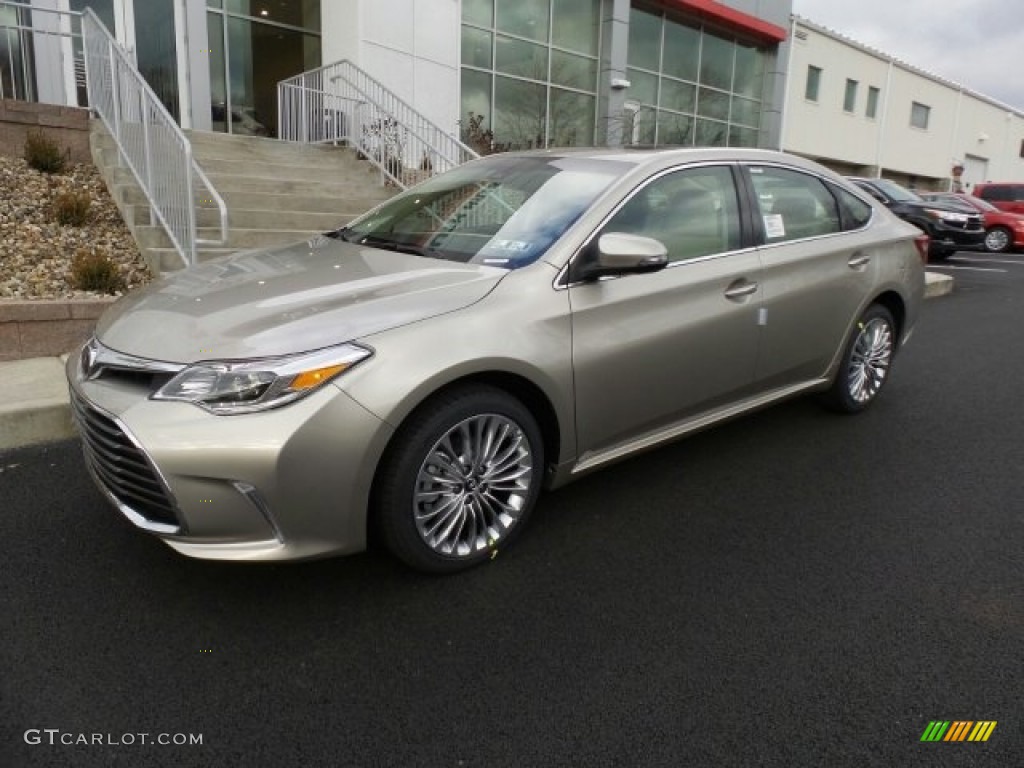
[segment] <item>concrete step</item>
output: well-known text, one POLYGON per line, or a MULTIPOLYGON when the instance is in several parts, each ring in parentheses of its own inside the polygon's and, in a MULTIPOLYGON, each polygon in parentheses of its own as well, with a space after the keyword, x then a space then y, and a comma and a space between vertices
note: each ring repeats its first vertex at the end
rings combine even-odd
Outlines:
POLYGON ((209 158, 198 158, 198 164, 212 180, 225 176, 242 178, 265 177, 283 180, 336 182, 339 178, 370 185, 381 183, 379 173, 371 172, 372 167, 365 163, 349 159, 338 160, 327 156, 320 163, 313 159, 307 159, 302 162, 289 162, 280 158, 266 159, 243 158, 235 159, 209 158))
POLYGON ((396 190, 379 184, 375 181, 339 175, 335 180, 313 179, 295 179, 260 176, 238 176, 218 174, 208 174, 211 182, 222 196, 229 199, 233 192, 251 192, 284 194, 332 196, 337 198, 350 197, 364 197, 381 195, 383 199, 392 196, 396 190))
POLYGON ((274 154, 281 152, 294 151, 304 155, 309 147, 326 153, 351 151, 346 146, 330 144, 306 144, 298 142, 285 141, 267 137, 245 136, 218 132, 186 130, 185 134, 196 153, 207 152, 241 152, 274 154))
MULTIPOLYGON (((223 245, 234 250, 245 248, 259 248, 282 243, 299 241, 324 231, 316 228, 294 229, 251 229, 231 228, 228 232, 228 241, 223 245)), ((138 226, 136 230, 136 239, 140 247, 147 248, 170 246, 170 241, 164 229, 158 226, 138 226)), ((220 234, 218 228, 198 228, 197 240, 216 241, 220 234)), ((335 224, 336 228, 343 224, 335 224)))
MULTIPOLYGON (((301 210, 254 210, 228 207, 228 228, 253 229, 266 228, 267 222, 272 222, 274 227, 287 230, 308 230, 325 231, 337 228, 351 219, 354 214, 347 214, 331 212, 312 212, 301 210)), ((125 206, 124 216, 135 224, 145 226, 150 224, 148 204, 130 204, 125 206)), ((197 209, 196 216, 197 225, 202 228, 219 227, 219 211, 212 207, 202 207, 197 209)))
MULTIPOLYGON (((225 199, 230 210, 254 210, 259 211, 320 213, 352 215, 360 214, 374 207, 388 198, 394 188, 382 188, 380 196, 352 196, 280 194, 237 191, 230 191, 225 199)), ((144 206, 149 204, 146 197, 136 185, 118 187, 117 192, 126 205, 144 206)), ((197 195, 197 205, 199 209, 214 208, 213 203, 201 200, 202 196, 197 195)))
MULTIPOLYGON (((274 191, 286 183, 288 191, 298 191, 303 188, 316 189, 325 193, 335 193, 340 189, 347 193, 364 192, 374 197, 389 196, 395 189, 383 186, 378 173, 367 164, 353 160, 334 161, 328 157, 325 162, 291 163, 247 160, 200 159, 199 164, 219 193, 246 187, 249 179, 254 180, 254 191, 274 191), (321 191, 320 184, 327 185, 321 191)), ((98 150, 94 155, 97 162, 110 169, 111 176, 116 183, 135 184, 134 176, 128 167, 120 164, 118 151, 112 147, 98 150)), ((198 192, 206 190, 197 180, 194 186, 198 192)))
POLYGON ((241 144, 223 141, 192 143, 193 156, 200 162, 211 160, 250 160, 302 164, 314 164, 318 162, 331 164, 342 163, 354 166, 366 166, 366 162, 358 157, 355 151, 345 146, 339 146, 285 142, 273 140, 261 140, 259 144, 241 144))
MULTIPOLYGON (((194 156, 228 207, 228 239, 222 246, 199 246, 198 259, 202 261, 245 249, 260 248, 306 240, 312 235, 339 228, 398 192, 396 188, 382 185, 379 174, 347 148, 296 144, 263 138, 199 132, 190 132, 194 156)), ((104 167, 105 178, 149 266, 157 272, 180 270, 184 265, 161 226, 153 226, 147 199, 129 169, 121 165, 113 139, 94 121, 91 140, 93 155, 104 167)), ((219 240, 219 214, 206 189, 198 183, 194 187, 199 240, 219 240)))

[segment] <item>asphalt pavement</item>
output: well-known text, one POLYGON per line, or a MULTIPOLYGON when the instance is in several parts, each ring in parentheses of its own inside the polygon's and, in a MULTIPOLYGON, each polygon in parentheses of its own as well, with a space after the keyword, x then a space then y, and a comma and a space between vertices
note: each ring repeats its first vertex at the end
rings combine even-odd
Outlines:
POLYGON ((1024 257, 1009 256, 1001 267, 954 259, 955 293, 927 305, 882 397, 864 415, 837 417, 807 399, 784 404, 620 464, 546 496, 517 545, 484 567, 455 577, 429 578, 410 572, 380 552, 304 565, 209 564, 183 558, 121 519, 91 486, 74 440, 0 453, 0 618, 0 766, 838 766, 1017 766, 1024 749, 1022 678, 1024 639, 1024 416, 1019 397, 1024 374, 1024 257), (922 743, 921 735, 932 720, 998 722, 987 743, 922 743), (165 740, 201 738, 202 744, 144 743, 165 740))

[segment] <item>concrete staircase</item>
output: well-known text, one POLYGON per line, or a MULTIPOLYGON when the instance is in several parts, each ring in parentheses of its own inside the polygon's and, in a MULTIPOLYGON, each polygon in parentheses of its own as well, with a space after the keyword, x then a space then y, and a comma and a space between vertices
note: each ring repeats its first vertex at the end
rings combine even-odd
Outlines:
MULTIPOLYGON (((383 186, 378 172, 347 148, 282 142, 272 139, 203 132, 187 132, 197 162, 224 199, 228 210, 228 242, 225 246, 199 248, 198 261, 240 250, 299 241, 313 234, 337 228, 397 192, 396 188, 383 186)), ((184 265, 161 226, 153 219, 146 198, 129 170, 119 165, 115 142, 100 121, 94 120, 91 127, 92 156, 150 268, 157 273, 181 269, 184 265)), ((198 239, 219 238, 219 216, 216 206, 196 191, 198 239)))

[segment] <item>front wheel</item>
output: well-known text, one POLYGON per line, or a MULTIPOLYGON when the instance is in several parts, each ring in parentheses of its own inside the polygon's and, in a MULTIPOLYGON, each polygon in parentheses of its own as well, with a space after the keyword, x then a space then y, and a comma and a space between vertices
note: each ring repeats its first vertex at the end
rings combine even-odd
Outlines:
POLYGON ((886 382, 896 348, 896 329, 891 313, 883 305, 875 304, 866 310, 855 326, 853 335, 845 348, 838 372, 832 385, 824 397, 826 404, 833 409, 849 413, 860 412, 873 402, 886 382))
POLYGON ((991 228, 986 232, 984 244, 987 251, 1001 253, 1008 251, 1011 247, 1013 243, 1013 237, 1011 232, 1006 227, 996 226, 991 228))
POLYGON ((461 570, 495 557, 522 530, 539 494, 544 467, 543 442, 535 419, 526 407, 500 389, 482 385, 465 387, 440 395, 415 412, 395 437, 378 476, 375 511, 384 543, 393 554, 415 569, 439 574, 461 570))

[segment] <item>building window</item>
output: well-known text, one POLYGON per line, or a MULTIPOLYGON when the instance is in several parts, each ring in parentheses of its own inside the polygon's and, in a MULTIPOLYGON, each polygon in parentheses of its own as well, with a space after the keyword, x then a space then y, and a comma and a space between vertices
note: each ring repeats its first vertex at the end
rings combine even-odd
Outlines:
POLYGON ((623 141, 627 144, 723 146, 754 147, 758 145, 761 118, 766 54, 761 48, 703 27, 678 21, 664 14, 633 7, 630 13, 627 65, 627 78, 630 82, 623 124, 623 141))
POLYGON ((846 82, 844 100, 844 111, 852 114, 855 110, 858 86, 858 81, 847 78, 846 82))
POLYGON ((819 98, 819 92, 822 69, 812 65, 808 66, 805 90, 805 97, 808 101, 817 102, 819 98))
POLYGON ((881 89, 871 86, 868 91, 866 111, 866 117, 870 119, 875 119, 877 115, 878 102, 881 89))
POLYGON ((917 128, 924 130, 928 129, 930 117, 930 107, 926 105, 913 101, 912 106, 910 122, 911 126, 917 128))

